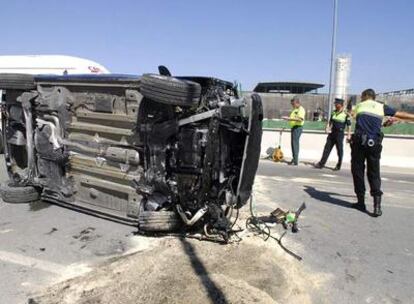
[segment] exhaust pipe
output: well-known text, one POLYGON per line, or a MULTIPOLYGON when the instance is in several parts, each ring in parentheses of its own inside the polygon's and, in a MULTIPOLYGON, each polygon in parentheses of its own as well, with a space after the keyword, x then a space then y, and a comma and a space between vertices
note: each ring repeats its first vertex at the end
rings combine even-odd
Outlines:
POLYGON ((184 211, 183 211, 181 206, 180 205, 176 205, 176 208, 178 213, 183 221, 186 225, 191 226, 193 225, 204 216, 205 213, 207 212, 208 208, 207 206, 200 209, 199 209, 193 217, 189 219, 184 211))
POLYGON ((36 94, 25 92, 19 98, 21 102, 23 110, 25 120, 26 138, 27 160, 27 165, 28 171, 26 181, 32 181, 36 175, 36 168, 34 156, 33 133, 33 122, 32 124, 33 119, 31 110, 32 106, 30 101, 38 95, 36 94))

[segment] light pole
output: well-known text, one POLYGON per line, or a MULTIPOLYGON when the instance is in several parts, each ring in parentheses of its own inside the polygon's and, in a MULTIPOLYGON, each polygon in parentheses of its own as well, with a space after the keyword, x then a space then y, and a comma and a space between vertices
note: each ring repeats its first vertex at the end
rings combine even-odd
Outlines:
POLYGON ((334 74, 335 64, 336 42, 337 20, 337 14, 338 0, 333 0, 334 4, 333 24, 332 35, 331 57, 330 75, 329 84, 329 89, 328 110, 328 121, 331 116, 334 92, 333 91, 334 74))

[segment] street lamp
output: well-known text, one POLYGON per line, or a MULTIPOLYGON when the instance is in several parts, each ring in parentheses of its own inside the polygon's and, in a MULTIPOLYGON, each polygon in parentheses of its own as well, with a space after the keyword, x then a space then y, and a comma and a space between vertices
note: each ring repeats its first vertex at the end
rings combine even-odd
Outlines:
POLYGON ((335 65, 335 56, 336 42, 337 20, 337 14, 338 0, 333 0, 334 4, 333 25, 332 36, 331 57, 330 75, 329 84, 329 89, 328 110, 328 120, 330 119, 332 110, 333 98, 334 93, 333 90, 334 75, 335 65))

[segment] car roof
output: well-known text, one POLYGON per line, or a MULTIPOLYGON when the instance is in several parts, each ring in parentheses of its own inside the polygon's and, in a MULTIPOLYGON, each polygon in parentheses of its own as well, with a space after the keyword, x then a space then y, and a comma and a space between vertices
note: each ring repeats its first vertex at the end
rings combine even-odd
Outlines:
POLYGON ((130 81, 132 82, 140 80, 141 76, 136 75, 124 74, 72 74, 68 75, 35 75, 34 78, 36 82, 62 82, 69 81, 67 82, 79 81, 106 82, 116 82, 120 81, 121 82, 130 81))
MULTIPOLYGON (((35 75, 34 78, 35 82, 40 84, 49 83, 97 83, 102 82, 106 83, 123 84, 130 84, 134 85, 140 83, 141 75, 121 74, 70 74, 68 75, 35 75)), ((233 88, 233 83, 212 77, 198 76, 172 76, 180 79, 193 81, 198 83, 202 86, 206 86, 212 83, 221 85, 227 88, 233 88)))

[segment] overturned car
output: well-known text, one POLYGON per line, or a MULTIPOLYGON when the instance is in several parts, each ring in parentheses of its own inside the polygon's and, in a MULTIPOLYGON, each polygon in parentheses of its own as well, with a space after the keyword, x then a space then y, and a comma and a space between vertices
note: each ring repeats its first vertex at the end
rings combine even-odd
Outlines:
POLYGON ((0 87, 5 93, 2 104, 2 130, 4 139, 5 161, 10 180, 1 185, 0 192, 5 202, 23 203, 39 199, 128 224, 137 225, 140 231, 151 232, 192 229, 227 238, 232 226, 230 218, 233 211, 243 206, 250 197, 259 159, 261 138, 262 103, 259 96, 240 97, 236 88, 232 83, 209 77, 172 77, 166 68, 160 68, 160 74, 145 74, 141 76, 119 75, 88 75, 38 76, 11 74, 0 74, 0 87))

